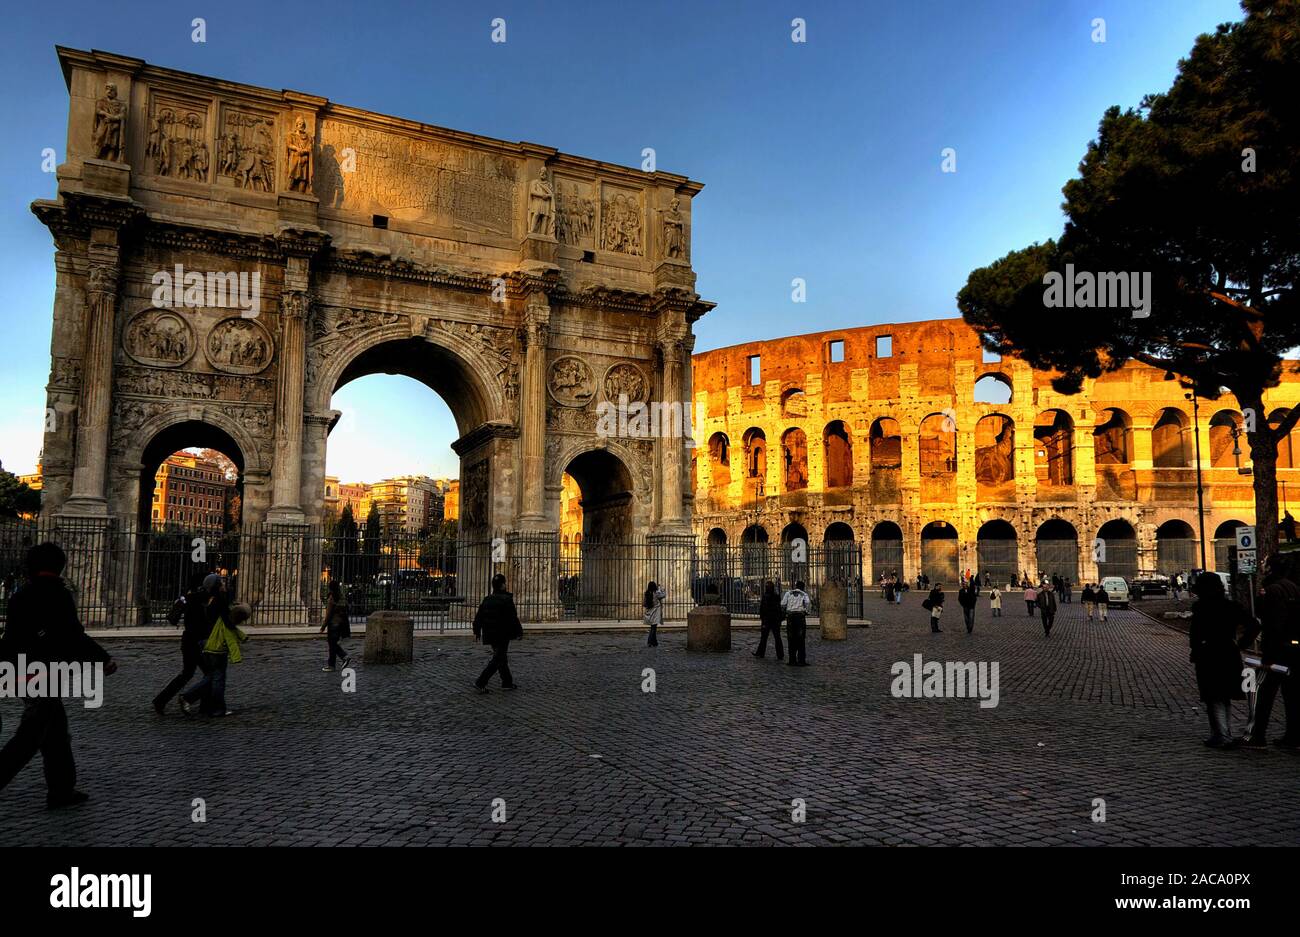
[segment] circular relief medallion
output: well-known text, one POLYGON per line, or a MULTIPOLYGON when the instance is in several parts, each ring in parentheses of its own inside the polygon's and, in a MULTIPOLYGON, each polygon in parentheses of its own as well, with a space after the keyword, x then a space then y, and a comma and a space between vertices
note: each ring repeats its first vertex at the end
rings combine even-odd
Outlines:
POLYGON ((123 342, 126 352, 136 361, 142 364, 158 367, 178 367, 186 363, 193 355, 196 345, 194 331, 181 313, 167 309, 147 308, 130 319, 125 328, 123 342))
POLYGON ((629 402, 644 402, 648 396, 649 384, 643 373, 636 365, 624 362, 612 365, 605 373, 603 381, 603 389, 606 400, 617 404, 622 396, 626 396, 629 402))
POLYGON ((255 374, 265 369, 271 361, 273 350, 273 341, 268 331, 259 323, 251 319, 239 317, 231 317, 218 322, 208 333, 205 344, 205 352, 209 362, 215 369, 234 374, 255 374))
POLYGON ((577 356, 567 355, 557 359, 551 366, 548 384, 550 394, 560 404, 571 407, 584 407, 592 400, 596 392, 595 380, 590 366, 577 356))

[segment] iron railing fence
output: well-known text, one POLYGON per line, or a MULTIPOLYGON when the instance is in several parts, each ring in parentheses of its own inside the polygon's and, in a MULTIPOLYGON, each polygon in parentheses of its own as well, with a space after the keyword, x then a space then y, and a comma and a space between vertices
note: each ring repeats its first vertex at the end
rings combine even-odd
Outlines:
POLYGON ((318 626, 323 622, 329 580, 336 579, 345 589, 351 620, 358 624, 376 609, 393 609, 411 614, 418 630, 467 630, 495 572, 504 573, 523 621, 641 620, 645 587, 652 580, 665 589, 664 620, 680 620, 712 590, 735 617, 756 618, 763 583, 770 579, 782 590, 803 579, 817 609, 821 584, 834 576, 847 586, 850 618, 863 616, 863 550, 853 542, 810 544, 801 554, 789 544, 706 545, 691 535, 647 535, 569 543, 553 532, 503 532, 453 536, 390 532, 370 537, 299 525, 260 524, 229 531, 174 526, 138 526, 111 519, 58 519, 0 524, 0 625, 6 619, 8 598, 22 581, 24 556, 31 545, 49 540, 61 544, 69 560, 63 577, 75 595, 83 622, 94 627, 163 626, 175 600, 194 579, 215 572, 223 577, 233 601, 250 604, 255 626, 318 626))

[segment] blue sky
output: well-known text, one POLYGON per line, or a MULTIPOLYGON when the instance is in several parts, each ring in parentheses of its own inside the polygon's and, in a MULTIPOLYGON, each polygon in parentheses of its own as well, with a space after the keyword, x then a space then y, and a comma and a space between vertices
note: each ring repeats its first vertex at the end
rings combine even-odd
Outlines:
MULTIPOLYGON (((0 460, 10 471, 31 471, 39 452, 53 292, 53 243, 27 206, 54 193, 54 179, 39 167, 44 146, 64 155, 67 97, 53 45, 116 51, 165 66, 249 83, 321 94, 337 102, 500 138, 533 141, 594 158, 639 166, 643 147, 655 147, 660 168, 689 175, 707 186, 694 202, 692 246, 699 292, 719 306, 698 324, 698 350, 801 332, 955 315, 955 296, 971 269, 1061 230, 1060 187, 1072 174, 1107 105, 1136 105, 1144 93, 1166 89, 1197 34, 1241 15, 1236 0, 907 0, 688 2, 334 2, 66 2, 10 6, 0 44, 0 122, 8 144, 0 149, 0 249, 8 264, 0 283, 6 359, 0 370, 0 460), (489 42, 493 17, 506 19, 507 43, 489 42), (192 43, 190 20, 206 18, 207 43, 192 43), (939 171, 944 147, 957 150, 957 173, 939 171), (790 302, 790 280, 807 282, 807 303, 790 302), (791 43, 791 19, 807 22, 807 43, 791 43), (1092 42, 1092 20, 1105 19, 1106 43, 1092 42)), ((329 472, 360 481, 412 471, 455 475, 454 423, 440 398, 409 379, 374 375, 334 395, 361 444, 331 446, 329 472)))

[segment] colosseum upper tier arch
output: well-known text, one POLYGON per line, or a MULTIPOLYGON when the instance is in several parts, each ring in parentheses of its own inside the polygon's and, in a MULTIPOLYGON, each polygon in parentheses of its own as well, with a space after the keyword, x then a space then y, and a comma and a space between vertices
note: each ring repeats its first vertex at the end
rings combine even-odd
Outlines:
MULTIPOLYGON (((961 570, 1068 575, 1076 581, 1109 574, 1138 575, 1199 567, 1193 405, 1178 382, 1143 364, 1130 364, 1068 396, 1053 391, 1048 375, 1013 357, 999 360, 982 349, 978 335, 958 318, 831 331, 738 345, 698 354, 693 359, 696 410, 706 414, 693 455, 694 525, 697 535, 739 543, 744 532, 758 527, 773 541, 790 525, 800 525, 815 540, 853 538, 863 544, 866 577, 896 571, 910 580, 920 573, 950 581, 961 570)), ((1237 402, 1229 395, 1199 402, 1199 448, 1204 479, 1206 555, 1211 568, 1226 569, 1233 527, 1254 522, 1249 456, 1237 402)), ((1300 374, 1293 366, 1265 397, 1270 421, 1298 398, 1300 374)), ((1300 436, 1281 446, 1279 481, 1300 487, 1300 470, 1289 456, 1300 436)))
POLYGON ((598 430, 597 406, 608 400, 689 401, 694 322, 713 305, 698 298, 691 262, 691 202, 703 186, 680 175, 634 169, 561 153, 546 145, 498 140, 363 111, 303 92, 270 90, 160 68, 124 55, 57 49, 70 96, 66 160, 57 168, 58 197, 31 206, 55 238, 56 289, 43 457, 44 515, 79 527, 147 523, 155 449, 164 444, 220 446, 240 470, 244 524, 308 529, 321 520, 326 443, 339 414, 330 408, 331 394, 353 379, 377 372, 406 374, 443 395, 458 422, 463 533, 558 531, 562 472, 590 451, 625 466, 627 481, 613 496, 598 484, 604 530, 636 530, 678 539, 689 536, 688 454, 682 436, 631 440, 614 452, 598 430))

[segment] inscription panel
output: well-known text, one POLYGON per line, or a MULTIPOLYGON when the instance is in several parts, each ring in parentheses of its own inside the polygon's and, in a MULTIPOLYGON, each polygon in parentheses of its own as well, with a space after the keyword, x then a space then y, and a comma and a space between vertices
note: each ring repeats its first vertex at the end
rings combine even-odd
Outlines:
POLYGON ((514 233, 520 165, 517 160, 494 153, 439 142, 413 138, 328 119, 320 127, 320 160, 315 187, 323 205, 364 214, 379 214, 394 218, 465 227, 510 237, 514 233))

